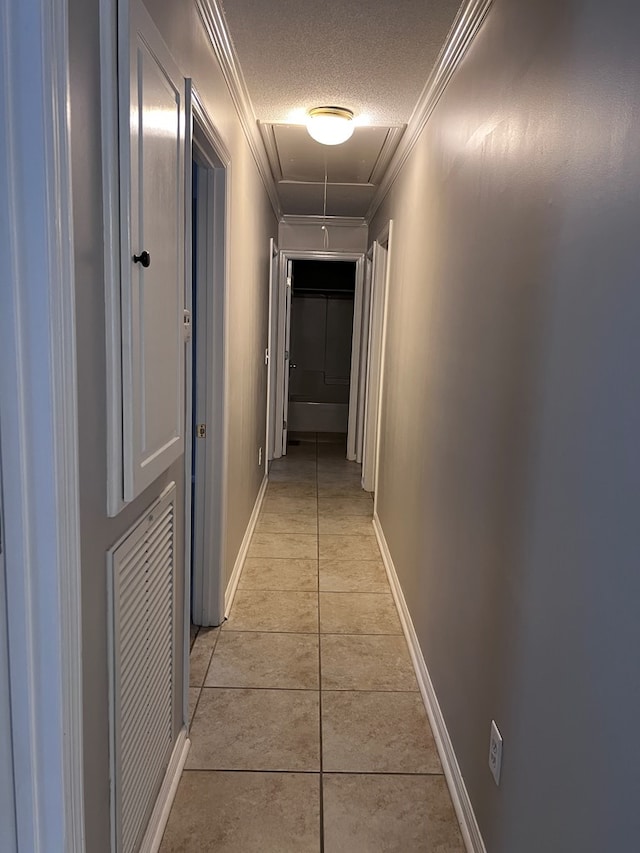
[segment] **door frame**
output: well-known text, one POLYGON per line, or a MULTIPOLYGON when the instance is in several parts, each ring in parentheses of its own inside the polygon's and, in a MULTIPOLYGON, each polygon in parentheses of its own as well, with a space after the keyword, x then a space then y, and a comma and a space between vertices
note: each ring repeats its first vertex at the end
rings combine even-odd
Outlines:
POLYGON ((362 322, 356 311, 356 305, 361 305, 364 275, 364 253, 359 252, 310 250, 280 250, 278 297, 278 327, 276 357, 276 414, 274 428, 274 458, 279 458, 283 453, 283 419, 279 414, 284 412, 285 364, 285 357, 287 330, 285 326, 286 306, 287 267, 290 260, 350 261, 356 263, 354 302, 354 317, 352 331, 352 349, 349 404, 349 421, 347 437, 347 445, 352 454, 346 457, 355 460, 358 382, 360 366, 360 358, 362 322))
POLYGON ((265 357, 267 369, 266 429, 264 458, 265 470, 265 476, 268 476, 269 468, 269 463, 274 457, 274 435, 276 415, 276 357, 275 353, 277 336, 278 304, 278 290, 280 255, 275 239, 271 237, 270 242, 269 306, 268 313, 268 342, 265 357))
POLYGON ((361 333, 360 364, 358 382, 357 420, 355 460, 358 464, 362 464, 363 456, 367 378, 367 369, 370 316, 370 308, 373 264, 372 257, 373 253, 372 248, 365 257, 364 262, 365 266, 363 284, 363 292, 361 306, 361 333))
MULTIPOLYGON (((192 613, 198 624, 208 626, 219 625, 224 617, 224 590, 226 548, 228 412, 227 397, 228 275, 231 167, 231 157, 223 140, 209 116, 191 80, 187 80, 187 124, 189 131, 187 151, 188 192, 186 240, 187 274, 185 301, 188 311, 192 310, 192 258, 191 181, 192 159, 200 165, 202 193, 198 194, 198 227, 202 229, 203 238, 197 242, 202 252, 195 261, 202 275, 196 277, 197 303, 206 307, 191 320, 197 331, 198 354, 194 354, 192 345, 187 348, 186 371, 186 414, 187 420, 185 462, 185 674, 188 670, 190 623, 192 613), (191 428, 194 407, 204 414, 205 438, 196 438, 191 428), (195 499, 192 507, 192 453, 194 440, 198 443, 195 459, 195 499), (193 355, 198 358, 196 400, 192 400, 193 355), (192 546, 194 552, 193 579, 191 583, 192 546), (191 533, 193 517, 193 542, 191 533)), ((185 679, 185 694, 188 700, 188 679, 185 679)))
POLYGON ((0 48, 5 72, 0 90, 0 218, 9 228, 0 231, 0 429, 5 528, 4 553, 9 659, 9 687, 17 834, 19 848, 39 853, 54 850, 84 853, 84 785, 82 695, 82 627, 73 208, 68 110, 69 82, 68 8, 66 0, 0 0, 0 48))
POLYGON ((366 395, 364 421, 362 484, 365 490, 374 493, 374 510, 377 506, 377 499, 380 446, 380 432, 379 428, 383 396, 388 300, 393 224, 393 220, 389 220, 373 242, 369 332, 367 362, 366 395), (379 251, 384 249, 384 274, 380 276, 376 275, 382 256, 379 251))

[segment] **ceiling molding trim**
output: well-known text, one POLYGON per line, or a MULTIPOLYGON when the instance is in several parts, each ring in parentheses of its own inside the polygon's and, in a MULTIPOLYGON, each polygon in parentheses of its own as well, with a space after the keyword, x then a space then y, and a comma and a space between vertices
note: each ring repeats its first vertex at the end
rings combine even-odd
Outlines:
POLYGON ((277 219, 281 218, 282 212, 266 148, 261 135, 244 78, 219 0, 196 0, 195 4, 221 69, 239 118, 243 131, 270 200, 277 219))
POLYGON ((360 227, 368 225, 363 217, 334 216, 310 215, 299 215, 285 214, 280 219, 281 224, 296 226, 304 225, 308 226, 310 225, 317 226, 325 223, 329 226, 348 227, 360 227))
POLYGON ((402 137, 376 192, 365 218, 370 222, 394 183, 419 138, 444 91, 478 32, 494 0, 468 0, 461 7, 439 56, 438 60, 420 96, 402 137))

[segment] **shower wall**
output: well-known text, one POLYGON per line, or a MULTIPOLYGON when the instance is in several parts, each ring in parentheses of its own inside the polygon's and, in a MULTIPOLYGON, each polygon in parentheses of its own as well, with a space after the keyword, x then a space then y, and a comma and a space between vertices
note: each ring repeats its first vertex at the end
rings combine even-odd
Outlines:
POLYGON ((291 313, 289 400, 288 429, 295 431, 347 432, 354 302, 353 294, 337 293, 296 293, 294 287, 291 313))

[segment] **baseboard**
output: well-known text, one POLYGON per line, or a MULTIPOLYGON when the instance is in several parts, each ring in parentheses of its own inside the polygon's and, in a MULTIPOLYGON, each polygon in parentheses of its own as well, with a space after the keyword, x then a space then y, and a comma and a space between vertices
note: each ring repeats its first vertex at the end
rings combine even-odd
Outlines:
POLYGON ((400 584, 378 515, 374 513, 373 526, 399 615, 404 634, 408 644, 419 687, 433 731, 434 737, 463 837, 466 849, 470 853, 487 853, 445 722, 400 584))
POLYGON ((268 483, 268 477, 265 475, 258 493, 255 504, 236 559, 232 573, 225 592, 225 617, 227 617, 230 611, 250 544, 257 522, 264 497, 268 483))
POLYGON ((186 728, 183 728, 179 734, 153 811, 141 845, 138 853, 158 853, 174 799, 191 743, 187 736, 186 728))

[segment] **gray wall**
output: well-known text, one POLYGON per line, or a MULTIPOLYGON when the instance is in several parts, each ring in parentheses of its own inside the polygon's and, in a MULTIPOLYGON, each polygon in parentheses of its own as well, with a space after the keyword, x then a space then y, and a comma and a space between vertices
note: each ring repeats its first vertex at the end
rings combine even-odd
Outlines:
MULTIPOLYGON (((185 462, 179 461, 115 519, 106 516, 106 406, 100 118, 98 0, 70 0, 70 110, 73 164, 77 310, 80 459, 85 765, 86 849, 92 853, 109 851, 109 803, 106 550, 121 536, 172 479, 177 482, 181 501, 185 462)), ((192 4, 156 0, 147 4, 184 76, 192 76, 209 113, 232 155, 229 275, 229 363, 230 367, 228 487, 227 574, 233 566, 263 476, 257 464, 257 447, 265 441, 266 375, 262 357, 267 337, 269 237, 277 232, 277 225, 223 80, 192 4)))
POLYGON ((394 219, 383 407, 379 514, 489 853, 595 853, 636 850, 640 825, 637 799, 640 788, 640 687, 636 659, 640 644, 638 514, 640 503, 640 254, 637 247, 640 228, 640 6, 631 2, 496 0, 482 30, 448 88, 369 232, 375 236, 390 217, 394 219), (490 719, 496 718, 505 742, 501 787, 496 789, 487 766, 490 719))
MULTIPOLYGON (((278 248, 282 250, 325 251, 324 236, 320 222, 311 224, 299 224, 279 223, 278 248)), ((328 251, 366 252, 368 229, 365 223, 358 225, 328 225, 328 251)))

